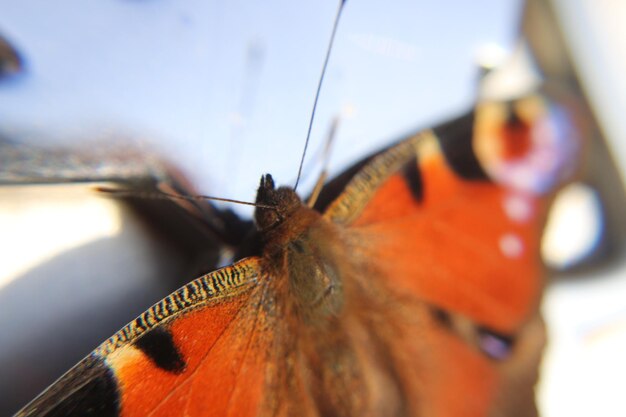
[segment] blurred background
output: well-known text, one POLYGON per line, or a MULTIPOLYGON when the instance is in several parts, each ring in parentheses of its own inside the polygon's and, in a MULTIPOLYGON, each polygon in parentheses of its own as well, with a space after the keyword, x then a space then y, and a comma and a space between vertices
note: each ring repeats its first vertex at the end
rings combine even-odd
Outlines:
MULTIPOLYGON (((0 2, 0 308, 0 415, 15 411, 120 327, 151 304, 200 272, 220 264, 229 253, 216 253, 216 230, 233 234, 238 222, 217 225, 208 231, 187 220, 177 207, 147 201, 124 203, 96 195, 92 185, 121 181, 153 190, 161 181, 173 188, 248 201, 253 200, 259 177, 269 171, 280 184, 294 184, 315 93, 337 5, 335 1, 234 1, 108 0, 95 3, 80 0, 0 2)), ((331 175, 405 134, 460 114, 476 101, 480 67, 504 61, 524 39, 535 57, 552 99, 576 105, 588 139, 580 181, 558 200, 546 241, 546 261, 555 279, 543 301, 550 337, 539 389, 539 404, 543 416, 625 415, 626 400, 620 392, 626 384, 626 289, 623 169, 626 165, 626 119, 619 114, 626 106, 626 34, 626 5, 616 1, 514 0, 377 2, 372 0, 353 0, 346 4, 323 86, 300 192, 306 196, 322 167, 322 148, 334 122, 338 123, 330 162, 331 175)), ((252 212, 240 206, 227 206, 245 219, 252 212)))

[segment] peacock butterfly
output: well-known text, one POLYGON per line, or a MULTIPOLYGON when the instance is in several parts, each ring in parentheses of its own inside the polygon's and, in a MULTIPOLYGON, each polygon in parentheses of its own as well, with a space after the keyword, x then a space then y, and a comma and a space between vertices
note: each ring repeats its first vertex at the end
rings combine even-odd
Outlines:
POLYGON ((542 285, 539 241, 549 196, 562 179, 560 175, 568 163, 559 152, 564 140, 551 123, 551 109, 535 95, 506 103, 482 103, 466 116, 411 136, 361 162, 327 186, 314 208, 307 207, 290 187, 276 188, 271 175, 264 176, 257 192, 256 230, 243 260, 198 278, 159 302, 110 338, 17 415, 469 415, 534 415, 533 389, 543 341, 543 326, 537 310, 542 285))
POLYGON ((168 296, 111 337, 17 415, 424 415, 431 416, 534 415, 533 389, 543 342, 543 326, 537 310, 542 284, 539 241, 549 199, 572 162, 562 148, 565 141, 552 116, 559 112, 539 97, 532 95, 503 103, 483 102, 465 116, 410 136, 356 164, 324 188, 313 209, 304 204, 290 187, 276 188, 272 176, 263 176, 257 194, 256 229, 240 251, 241 261, 201 277, 168 296))

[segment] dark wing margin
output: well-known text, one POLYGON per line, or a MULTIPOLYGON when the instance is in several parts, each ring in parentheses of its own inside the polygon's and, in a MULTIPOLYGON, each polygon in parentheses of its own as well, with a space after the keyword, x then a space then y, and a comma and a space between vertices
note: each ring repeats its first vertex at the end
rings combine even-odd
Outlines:
POLYGON ((475 110, 462 116, 440 125, 433 129, 433 130, 439 141, 442 153, 446 159, 449 167, 458 175, 462 178, 469 180, 484 180, 488 182, 489 178, 475 154, 473 147, 473 141, 475 118, 475 110))
POLYGON ((105 363, 103 359, 95 355, 91 354, 68 372, 60 379, 24 409, 17 413, 17 416, 77 417, 82 416, 118 416, 120 400, 117 385, 112 371, 105 363))
POLYGON ((167 326, 187 312, 207 306, 219 305, 221 301, 229 300, 249 291, 256 283, 261 270, 258 258, 251 257, 243 260, 231 266, 214 271, 191 282, 157 303, 102 344, 24 408, 18 412, 15 416, 120 416, 121 392, 114 371, 107 362, 107 357, 123 347, 131 345, 143 353, 158 368, 174 374, 179 374, 185 371, 185 361, 178 349, 167 326))
MULTIPOLYGON (((336 223, 348 225, 358 217, 380 187, 390 176, 404 168, 405 164, 416 157, 419 144, 424 141, 437 139, 431 130, 427 130, 408 138, 375 157, 354 176, 345 188, 344 192, 330 205, 324 214, 325 217, 336 223)), ((407 183, 416 199, 421 198, 422 189, 421 180, 418 172, 408 172, 407 183)))
POLYGON ((139 336, 155 327, 175 318, 186 311, 191 309, 200 307, 208 303, 213 303, 221 299, 233 297, 247 290, 249 286, 255 283, 260 269, 258 258, 247 258, 231 266, 214 271, 191 282, 163 299, 119 331, 94 351, 98 355, 105 357, 112 353, 118 348, 135 341, 139 336))
MULTIPOLYGON (((450 169, 454 171, 459 177, 469 180, 484 181, 491 181, 488 175, 484 170, 473 149, 474 126, 476 121, 476 111, 472 110, 446 122, 440 124, 431 129, 438 142, 440 149, 450 169)), ((406 136, 405 138, 363 159, 352 166, 325 185, 320 194, 315 206, 319 211, 323 212, 342 194, 346 187, 361 171, 365 167, 377 158, 404 141, 409 141, 425 132, 420 131, 406 136)), ((412 171, 403 173, 416 200, 421 200, 422 186, 419 172, 414 170, 413 163, 406 166, 412 171)), ((385 163, 383 162, 378 173, 375 177, 383 182, 386 177, 381 176, 385 163)), ((392 174, 394 165, 390 165, 387 170, 392 174)))

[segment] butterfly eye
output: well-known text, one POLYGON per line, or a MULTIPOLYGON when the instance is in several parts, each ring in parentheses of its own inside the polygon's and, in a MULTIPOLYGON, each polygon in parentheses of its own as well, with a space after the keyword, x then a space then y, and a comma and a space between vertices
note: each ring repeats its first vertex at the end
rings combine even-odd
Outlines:
POLYGON ((496 360, 503 360, 509 357, 512 351, 514 341, 513 337, 500 334, 486 328, 478 328, 477 331, 479 349, 489 357, 496 360))

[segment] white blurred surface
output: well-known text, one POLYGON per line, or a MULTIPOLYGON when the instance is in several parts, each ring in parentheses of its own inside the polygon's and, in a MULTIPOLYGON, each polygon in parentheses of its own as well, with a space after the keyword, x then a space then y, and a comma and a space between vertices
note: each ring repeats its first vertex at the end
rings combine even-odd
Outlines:
POLYGON ((114 237, 121 232, 120 207, 111 200, 93 198, 93 191, 85 189, 83 185, 76 184, 60 187, 46 186, 0 187, 0 201, 4 201, 0 208, 0 229, 3 235, 0 241, 0 253, 7 254, 0 263, 0 289, 28 271, 64 253, 97 240, 114 237), (36 235, 23 238, 26 230, 37 230, 41 232, 36 235), (46 204, 41 204, 41 195, 46 195, 46 204))
POLYGON ((587 98, 594 109, 594 115, 599 119, 600 127, 609 140, 613 155, 617 158, 623 181, 625 180, 626 154, 626 120, 622 110, 626 108, 626 82, 624 78, 626 71, 626 2, 619 0, 552 0, 559 23, 563 28, 566 41, 587 98))
POLYGON ((548 330, 549 340, 542 367, 538 400, 544 417, 575 416, 593 416, 612 417, 624 416, 626 412, 626 397, 623 392, 626 385, 626 361, 623 356, 626 351, 626 280, 624 274, 625 264, 622 259, 621 264, 584 281, 560 282, 548 288, 543 308, 548 330))
POLYGON ((602 238, 605 228, 601 202, 597 193, 589 186, 579 183, 574 183, 565 187, 556 197, 551 207, 541 246, 542 257, 550 267, 559 270, 568 268, 584 260, 587 256, 595 251, 602 238))
MULTIPOLYGON (((624 357, 626 350, 626 261, 622 246, 611 264, 592 269, 586 276, 560 282, 548 288, 543 305, 550 341, 543 364, 539 400, 544 417, 575 416, 626 416, 626 398, 623 391, 626 386, 626 361, 624 357)), ((582 89, 621 173, 622 184, 615 182, 617 188, 608 191, 616 197, 624 193, 623 183, 626 164, 626 118, 622 115, 626 104, 626 14, 626 3, 619 0, 551 0, 560 27, 582 89)), ((591 222, 605 219, 597 217, 586 220, 584 216, 569 222, 569 244, 588 229, 591 222)), ((617 207, 621 215, 614 224, 600 224, 619 236, 626 220, 624 209, 617 207)), ((577 206, 591 212, 598 210, 593 199, 586 199, 587 203, 577 206)), ((589 243, 596 241, 592 235, 589 243)))

